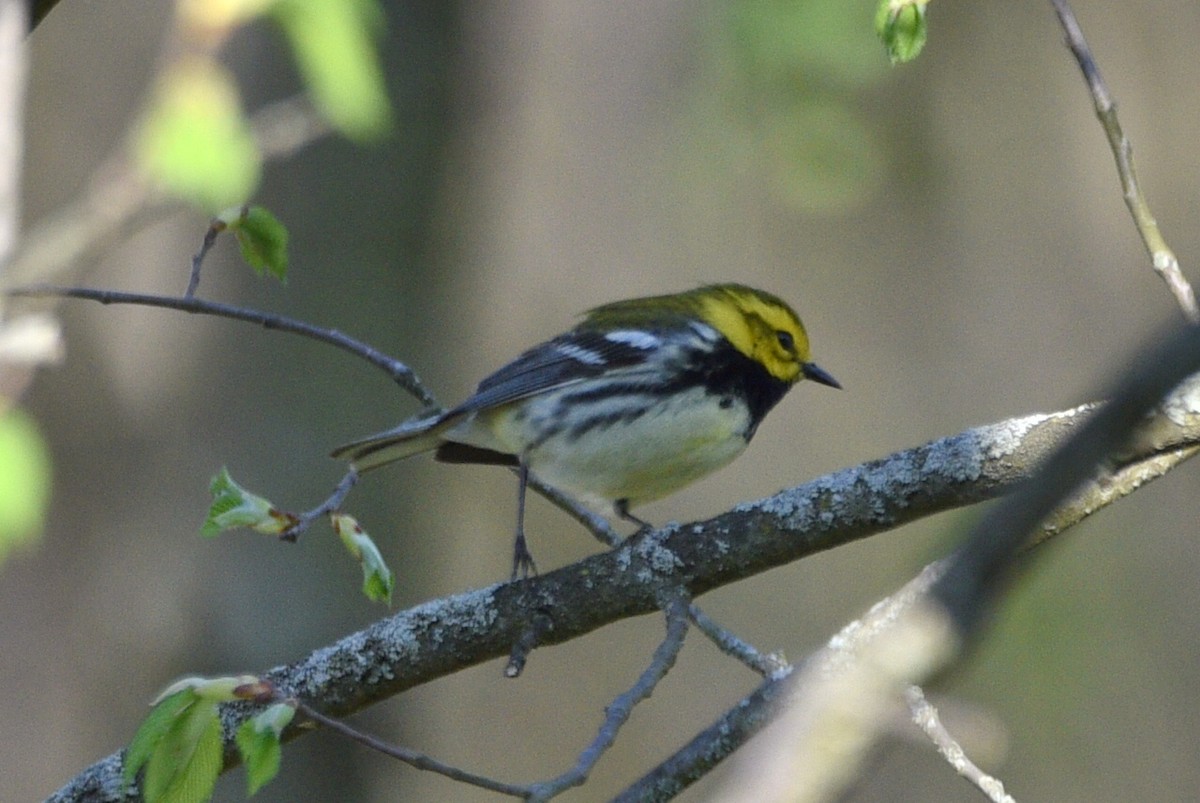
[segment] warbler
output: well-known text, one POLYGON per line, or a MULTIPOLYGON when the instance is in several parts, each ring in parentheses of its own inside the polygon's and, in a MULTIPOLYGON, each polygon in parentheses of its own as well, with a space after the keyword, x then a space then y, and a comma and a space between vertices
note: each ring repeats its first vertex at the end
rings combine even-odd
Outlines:
POLYGON ((837 379, 811 361, 808 336, 797 314, 780 297, 739 283, 706 285, 686 292, 618 301, 591 309, 577 326, 526 351, 480 382, 474 394, 448 411, 408 421, 395 428, 337 448, 332 456, 350 460, 359 473, 430 450, 443 462, 509 465, 517 469, 519 481, 513 578, 537 570, 524 537, 524 498, 530 476, 600 511, 607 505, 619 518, 647 526, 629 511, 633 506, 664 497, 729 463, 746 448, 766 414, 803 378, 840 389, 837 379))

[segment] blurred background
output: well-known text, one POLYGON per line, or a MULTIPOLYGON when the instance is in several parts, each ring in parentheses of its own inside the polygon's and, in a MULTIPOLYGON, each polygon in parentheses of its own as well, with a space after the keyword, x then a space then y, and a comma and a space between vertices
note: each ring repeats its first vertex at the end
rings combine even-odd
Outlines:
MULTIPOLYGON (((256 197, 290 227, 292 266, 287 286, 253 277, 227 241, 209 259, 200 295, 337 327, 409 362, 444 404, 460 400, 482 375, 599 302, 732 279, 791 299, 807 324, 816 360, 844 383, 844 392, 801 386, 767 419, 751 449, 729 469, 639 513, 655 522, 698 519, 806 479, 987 422, 1083 402, 1147 337, 1180 315, 1145 255, 1122 202, 1111 156, 1049 3, 933 3, 930 45, 915 63, 892 70, 872 31, 873 2, 739 0, 701 4, 525 0, 507 3, 387 3, 382 55, 396 125, 383 143, 366 148, 332 136, 266 168, 256 197)), ((319 526, 294 546, 244 532, 200 539, 209 479, 220 468, 290 510, 315 506, 342 474, 326 453, 340 442, 392 425, 418 406, 377 371, 321 344, 233 322, 141 308, 63 303, 67 360, 40 374, 22 401, 48 442, 55 478, 43 539, 0 564, 0 798, 36 800, 129 740, 158 690, 180 675, 249 672, 291 661, 387 614, 359 595, 360 569, 319 526)), ((1191 799, 1200 785, 1200 677, 1195 503, 1200 467, 1188 464, 1056 542, 1027 575, 967 668, 930 691, 984 748, 978 758, 1021 800, 1191 799)), ((499 660, 402 695, 354 719, 375 734, 481 773, 520 783, 561 773, 595 734, 606 704, 635 680, 663 632, 660 617, 643 617, 534 654, 520 680, 505 680, 499 660)), ((169 3, 65 1, 31 36, 24 216, 32 224, 80 195, 101 163, 122 145, 152 83, 173 18, 169 3)), ((1200 4, 1168 0, 1149 7, 1080 0, 1074 6, 1119 106, 1154 213, 1192 280, 1197 281, 1200 71, 1190 54, 1200 33, 1200 4)), ((516 486, 508 472, 416 460, 365 478, 347 505, 371 532, 397 575, 394 609, 506 578, 516 486)), ((934 518, 716 591, 699 600, 709 613, 761 648, 800 658, 946 548, 979 514, 971 510, 934 518)), ((632 719, 589 783, 564 799, 605 800, 753 688, 757 679, 693 633, 673 673, 632 719)), ((492 800, 320 733, 286 747, 282 773, 256 800, 492 800)), ((59 281, 179 295, 209 217, 185 207, 127 235, 59 281)), ((887 741, 850 800, 978 800, 924 742, 902 737, 887 741)), ((257 24, 240 31, 222 50, 251 111, 300 87, 278 33, 257 24)), ((597 550, 590 536, 546 502, 533 500, 527 527, 539 566, 553 569, 597 550)), ((244 797, 241 770, 220 780, 218 800, 244 797)), ((705 801, 719 788, 720 770, 682 797, 705 801)))

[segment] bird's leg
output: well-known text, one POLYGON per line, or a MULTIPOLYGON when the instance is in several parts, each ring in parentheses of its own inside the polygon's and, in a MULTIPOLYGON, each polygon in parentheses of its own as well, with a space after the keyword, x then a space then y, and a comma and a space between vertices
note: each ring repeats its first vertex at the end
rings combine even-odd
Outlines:
POLYGON ((628 499, 619 499, 614 502, 613 507, 616 514, 619 518, 637 525, 639 531, 647 531, 653 529, 653 525, 641 519, 630 512, 628 499))
POLYGON ((523 579, 532 574, 537 575, 537 569, 532 555, 527 547, 524 531, 524 517, 527 485, 528 487, 529 471, 526 462, 522 458, 519 462, 518 473, 519 484, 518 489, 517 523, 514 544, 512 580, 523 579))

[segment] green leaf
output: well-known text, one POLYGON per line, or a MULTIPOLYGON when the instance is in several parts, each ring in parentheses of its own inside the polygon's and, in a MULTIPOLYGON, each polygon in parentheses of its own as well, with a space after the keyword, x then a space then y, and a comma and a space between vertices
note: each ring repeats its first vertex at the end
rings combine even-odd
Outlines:
POLYGON ((288 231, 272 213, 262 206, 251 206, 239 208, 230 221, 224 214, 221 218, 237 238, 243 259, 261 276, 265 272, 282 282, 286 281, 288 262, 288 231))
POLYGON ((907 62, 916 58, 924 47, 927 37, 926 6, 930 0, 880 0, 875 19, 876 32, 885 45, 893 64, 907 62))
POLYGON ((193 704, 181 710, 147 762, 142 791, 147 803, 203 803, 211 798, 219 774, 223 766, 223 748, 217 703, 196 700, 193 704))
POLYGON ((4 561, 11 549, 33 543, 40 535, 49 499, 51 483, 51 466, 48 450, 32 418, 18 408, 11 408, 0 414, 0 565, 4 561))
POLYGON ((394 589, 394 576, 384 561, 381 554, 371 538, 361 527, 353 517, 343 514, 331 514, 331 524, 346 548, 361 564, 363 572, 363 594, 373 602, 383 602, 390 606, 392 593, 394 589))
POLYGON ((376 0, 281 0, 272 7, 272 13, 288 39, 299 67, 317 108, 344 136, 361 141, 377 139, 390 129, 392 116, 375 44, 383 25, 383 13, 376 0))
POLYGON ((247 795, 251 796, 278 774, 282 753, 278 734, 255 730, 248 721, 237 730, 236 739, 247 773, 247 795))
POLYGON ((199 57, 175 63, 161 79, 153 102, 137 133, 135 152, 141 169, 170 192, 194 202, 210 212, 246 202, 260 180, 261 156, 241 109, 236 86, 230 74, 214 62, 199 57))
POLYGON ((224 466, 209 485, 213 500, 201 530, 202 535, 211 537, 227 530, 243 527, 248 527, 262 533, 274 535, 284 532, 297 524, 299 520, 295 515, 278 509, 266 499, 251 493, 233 481, 227 470, 224 466))
POLYGON ((281 733, 294 717, 295 708, 287 703, 276 703, 241 725, 236 734, 236 742, 247 771, 248 795, 252 795, 277 775, 281 761, 281 733))
POLYGON ((122 773, 124 785, 128 786, 149 759, 183 709, 195 703, 195 693, 186 688, 161 697, 139 727, 124 756, 122 773))
POLYGON ((141 793, 147 803, 201 803, 210 799, 223 763, 223 748, 217 702, 201 699, 193 688, 184 688, 160 700, 140 727, 126 754, 123 778, 127 785, 144 766, 141 793))

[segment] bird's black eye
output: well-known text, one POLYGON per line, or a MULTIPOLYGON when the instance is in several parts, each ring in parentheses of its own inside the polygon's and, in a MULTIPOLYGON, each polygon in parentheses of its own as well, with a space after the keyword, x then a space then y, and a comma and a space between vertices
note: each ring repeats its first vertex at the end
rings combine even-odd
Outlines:
POLYGON ((777 339, 781 347, 789 353, 795 351, 795 343, 793 335, 787 331, 779 330, 776 333, 777 339))

